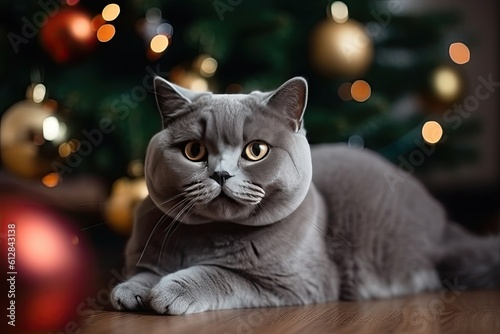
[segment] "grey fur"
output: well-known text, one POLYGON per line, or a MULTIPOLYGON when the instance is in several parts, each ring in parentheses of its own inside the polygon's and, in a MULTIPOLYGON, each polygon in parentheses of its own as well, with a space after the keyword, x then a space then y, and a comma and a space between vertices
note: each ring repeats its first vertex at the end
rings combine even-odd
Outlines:
POLYGON ((158 77, 154 81, 164 129, 153 137, 149 145, 145 165, 147 183, 150 195, 138 208, 133 233, 126 248, 126 261, 129 279, 114 288, 111 301, 117 310, 133 310, 149 308, 163 314, 185 314, 219 309, 297 305, 342 299, 355 300, 392 297, 438 289, 444 279, 462 279, 470 286, 494 286, 500 284, 498 238, 483 239, 471 236, 447 220, 444 210, 414 178, 389 186, 385 177, 397 174, 396 168, 374 153, 351 149, 339 144, 320 145, 311 149, 306 139, 302 121, 307 99, 307 82, 301 78, 291 79, 274 92, 233 95, 198 94, 184 90, 158 77), (259 139, 272 146, 265 159, 252 163, 241 157, 245 144, 259 139), (200 140, 208 150, 207 161, 192 162, 182 154, 182 144, 191 140, 200 140), (230 176, 222 186, 210 176, 217 172, 230 176))

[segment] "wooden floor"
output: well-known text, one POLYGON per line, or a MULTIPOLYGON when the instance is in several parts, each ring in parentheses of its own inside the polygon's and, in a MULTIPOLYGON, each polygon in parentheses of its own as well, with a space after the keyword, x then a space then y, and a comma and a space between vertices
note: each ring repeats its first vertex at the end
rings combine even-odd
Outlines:
POLYGON ((91 323, 83 327, 85 334, 116 333, 144 333, 148 334, 165 333, 214 333, 218 334, 299 333, 313 334, 328 333, 492 333, 500 333, 500 290, 490 291, 475 291, 443 290, 442 292, 388 300, 361 302, 336 302, 300 307, 231 310, 211 312, 182 316, 164 316, 146 313, 132 313, 103 311, 87 321, 91 323))

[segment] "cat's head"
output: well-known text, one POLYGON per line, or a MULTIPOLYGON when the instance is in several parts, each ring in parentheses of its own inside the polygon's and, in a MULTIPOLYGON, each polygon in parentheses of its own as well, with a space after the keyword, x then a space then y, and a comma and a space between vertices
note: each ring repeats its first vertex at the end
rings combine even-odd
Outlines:
POLYGON ((162 211, 186 224, 197 224, 211 222, 230 222, 248 225, 264 225, 276 222, 286 217, 296 209, 306 196, 311 182, 312 170, 310 152, 302 122, 307 100, 307 83, 302 77, 293 78, 273 92, 255 92, 245 95, 223 95, 207 93, 197 93, 177 86, 157 76, 154 81, 156 97, 163 121, 163 130, 153 137, 148 148, 145 166, 146 180, 150 196, 154 202, 162 211))

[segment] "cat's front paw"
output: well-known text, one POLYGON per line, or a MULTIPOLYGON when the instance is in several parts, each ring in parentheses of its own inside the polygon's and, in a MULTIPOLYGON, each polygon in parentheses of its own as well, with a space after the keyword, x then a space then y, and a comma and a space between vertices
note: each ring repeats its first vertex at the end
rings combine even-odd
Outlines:
POLYGON ((151 289, 140 284, 136 282, 125 282, 118 285, 112 290, 111 297, 111 302, 114 308, 118 310, 141 310, 147 308, 147 301, 149 300, 150 294, 151 289))
POLYGON ((149 304, 156 312, 163 314, 179 315, 203 312, 210 309, 210 303, 206 295, 202 293, 195 287, 191 287, 180 279, 170 278, 168 276, 161 279, 159 283, 151 289, 149 304))

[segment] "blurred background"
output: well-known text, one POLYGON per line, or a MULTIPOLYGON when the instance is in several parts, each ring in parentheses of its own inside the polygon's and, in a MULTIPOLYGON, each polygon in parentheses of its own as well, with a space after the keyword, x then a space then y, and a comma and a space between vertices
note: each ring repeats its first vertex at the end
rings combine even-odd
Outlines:
POLYGON ((160 75, 188 89, 230 94, 273 89, 297 74, 309 80, 310 94, 305 123, 310 143, 345 142, 354 149, 374 149, 398 166, 401 177, 387 180, 389 187, 411 175, 418 177, 447 208, 451 218, 479 234, 496 232, 500 223, 499 168, 499 4, 497 0, 445 0, 338 1, 258 0, 169 0, 98 1, 76 0, 0 1, 0 104, 1 126, 0 205, 2 269, 7 265, 8 247, 16 246, 17 257, 14 268, 5 267, 5 272, 17 272, 17 322, 27 331, 36 329, 76 331, 81 315, 92 321, 94 311, 109 307, 109 290, 122 276, 124 246, 131 229, 133 207, 147 195, 142 165, 148 141, 161 127, 152 88, 153 75, 160 75), (16 245, 8 239, 11 224, 15 224, 16 245))

